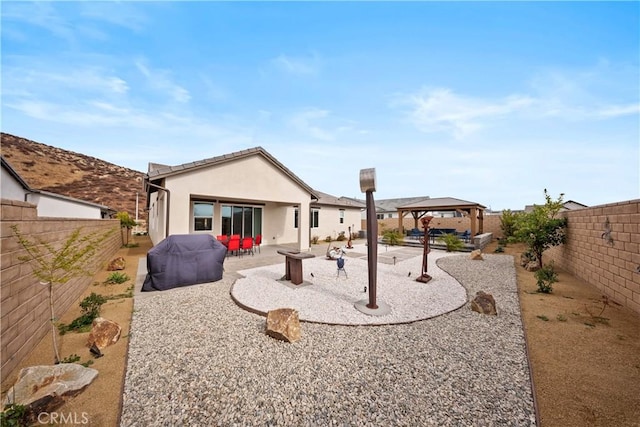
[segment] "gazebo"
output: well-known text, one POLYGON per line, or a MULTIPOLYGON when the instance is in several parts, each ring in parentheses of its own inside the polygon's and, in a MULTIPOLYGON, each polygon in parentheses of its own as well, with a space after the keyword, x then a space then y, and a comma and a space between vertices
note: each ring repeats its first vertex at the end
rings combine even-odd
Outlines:
POLYGON ((404 232, 403 221, 406 215, 410 213, 414 220, 414 228, 418 228, 418 220, 429 212, 433 212, 452 211, 459 212, 470 218, 470 222, 471 236, 483 233, 483 218, 486 207, 478 203, 458 199, 449 197, 431 198, 403 206, 397 207, 399 222, 398 228, 400 232, 404 232))

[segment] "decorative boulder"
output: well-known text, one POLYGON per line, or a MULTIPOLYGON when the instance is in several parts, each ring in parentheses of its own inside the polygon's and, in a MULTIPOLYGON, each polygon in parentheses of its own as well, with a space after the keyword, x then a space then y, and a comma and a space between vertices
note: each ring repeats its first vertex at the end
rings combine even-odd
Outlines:
POLYGON ((473 260, 483 260, 483 257, 480 249, 476 249, 470 253, 470 259, 473 260))
POLYGON ((475 298, 471 302, 471 308, 472 310, 482 314, 497 315, 495 301, 492 295, 486 293, 482 291, 478 291, 475 298))
POLYGON ((98 371, 75 363, 64 363, 56 365, 33 366, 22 369, 15 384, 7 393, 4 405, 12 403, 28 406, 30 414, 38 414, 44 412, 53 412, 68 400, 82 392, 98 375, 98 371))
POLYGON ((110 262, 107 268, 108 271, 124 270, 126 267, 126 262, 124 258, 122 257, 117 257, 110 262))
POLYGON ((101 317, 99 317, 93 320, 93 325, 87 341, 87 347, 91 347, 95 344, 100 350, 110 345, 114 344, 119 340, 121 333, 121 327, 116 323, 101 317))
POLYGON ((266 334, 274 338, 290 342, 294 342, 300 339, 301 334, 298 311, 294 309, 283 308, 269 311, 267 315, 266 326, 266 334))

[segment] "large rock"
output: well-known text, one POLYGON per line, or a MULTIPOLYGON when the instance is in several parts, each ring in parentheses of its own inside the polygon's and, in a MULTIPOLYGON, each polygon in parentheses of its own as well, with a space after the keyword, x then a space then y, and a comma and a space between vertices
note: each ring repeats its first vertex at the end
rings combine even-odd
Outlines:
POLYGON ((473 250, 470 254, 470 259, 473 260, 483 260, 483 258, 482 253, 480 249, 476 249, 478 250, 473 250))
POLYGON ((4 405, 12 403, 28 406, 30 414, 38 414, 44 412, 50 413, 54 411, 71 398, 82 392, 98 375, 98 371, 75 363, 63 363, 65 364, 33 366, 22 369, 15 384, 7 393, 4 405))
POLYGON ((290 342, 294 342, 300 339, 301 334, 298 311, 294 309, 283 308, 269 311, 267 315, 266 326, 266 334, 274 338, 290 342))
POLYGON ((117 323, 101 317, 97 317, 93 322, 92 328, 87 341, 87 347, 91 347, 95 344, 99 349, 103 349, 108 346, 114 344, 119 340, 121 333, 121 327, 117 323))
POLYGON ((486 293, 482 291, 478 291, 475 298, 471 301, 471 308, 472 310, 482 314, 497 315, 495 301, 492 295, 486 293))
POLYGON ((108 271, 124 270, 126 267, 126 262, 124 258, 122 257, 117 257, 110 262, 107 268, 108 271))

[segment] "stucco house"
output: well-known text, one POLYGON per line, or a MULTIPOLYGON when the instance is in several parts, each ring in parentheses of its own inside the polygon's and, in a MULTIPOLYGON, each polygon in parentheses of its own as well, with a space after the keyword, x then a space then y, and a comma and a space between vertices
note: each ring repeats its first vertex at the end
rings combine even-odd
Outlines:
POLYGON ((18 174, 4 157, 1 157, 1 183, 0 194, 3 199, 13 200, 17 200, 34 204, 37 208, 37 216, 42 217, 68 218, 85 219, 98 219, 109 218, 115 211, 106 206, 46 191, 31 188, 27 182, 18 174))
POLYGON ((248 149, 176 166, 161 165, 150 163, 143 183, 147 192, 148 232, 154 245, 169 235, 176 234, 209 233, 215 236, 235 234, 254 237, 262 235, 262 245, 294 245, 300 250, 308 250, 312 236, 335 238, 340 231, 347 231, 349 225, 357 228, 351 232, 359 232, 361 211, 363 205, 315 191, 262 147, 248 149))

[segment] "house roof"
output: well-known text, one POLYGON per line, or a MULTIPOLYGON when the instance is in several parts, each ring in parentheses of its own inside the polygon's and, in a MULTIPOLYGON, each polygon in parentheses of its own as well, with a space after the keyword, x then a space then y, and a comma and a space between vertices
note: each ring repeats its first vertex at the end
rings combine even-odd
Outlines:
POLYGON ((1 164, 18 182, 27 192, 45 195, 50 197, 68 201, 98 208, 104 211, 111 212, 116 212, 107 206, 59 194, 43 190, 33 189, 28 184, 10 164, 2 155, 1 160, 1 164))
MULTIPOLYGON (((588 207, 588 206, 578 202, 572 201, 574 200, 570 200, 563 203, 561 211, 566 210, 571 210, 582 209, 588 207)), ((532 212, 534 208, 537 205, 533 204, 535 205, 526 205, 524 209, 524 212, 532 212)))
POLYGON ((457 208, 476 207, 484 209, 487 207, 475 202, 472 202, 450 197, 443 197, 439 198, 430 198, 400 206, 398 206, 398 209, 409 210, 432 210, 436 211, 453 210, 457 208))
POLYGON ((218 165, 257 155, 261 156, 271 163, 291 179, 311 194, 312 198, 318 199, 317 192, 310 187, 301 179, 269 153, 263 147, 256 147, 214 157, 182 164, 175 166, 168 166, 151 163, 149 163, 149 170, 147 174, 148 180, 156 181, 168 177, 180 174, 186 172, 218 165))
POLYGON ((325 205, 341 207, 348 208, 355 208, 362 209, 366 208, 366 204, 362 201, 356 199, 344 197, 336 197, 329 194, 325 193, 315 190, 314 192, 318 197, 317 202, 314 202, 313 205, 325 205))
POLYGON ((30 191, 34 191, 24 180, 17 171, 15 171, 8 161, 5 160, 4 156, 0 156, 2 168, 3 166, 15 180, 26 190, 30 191))

